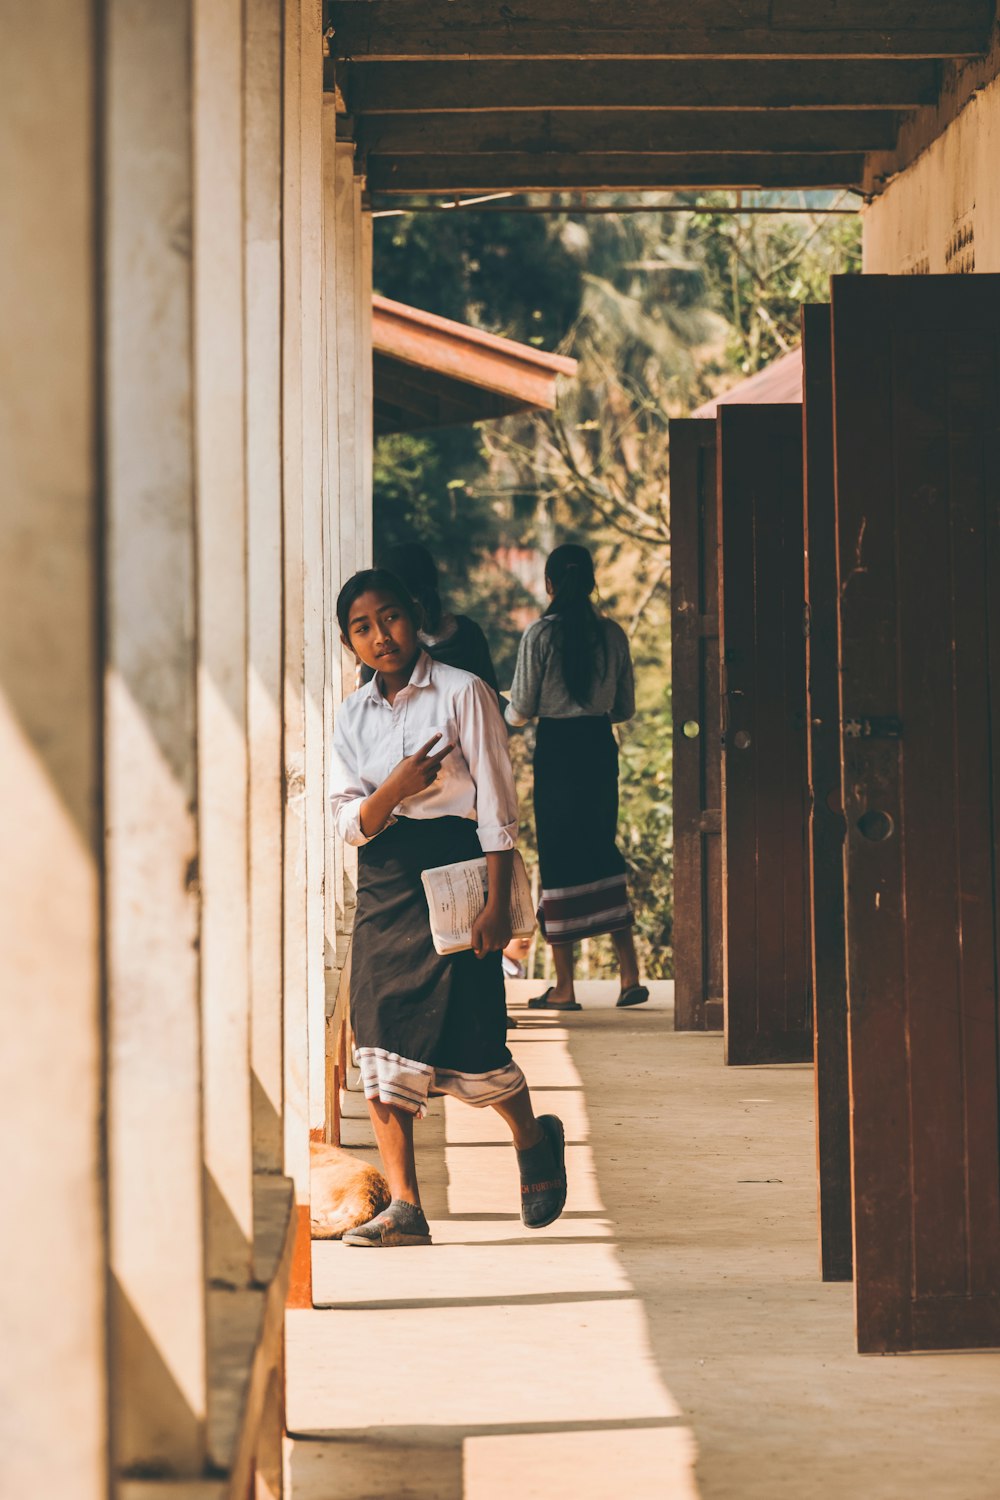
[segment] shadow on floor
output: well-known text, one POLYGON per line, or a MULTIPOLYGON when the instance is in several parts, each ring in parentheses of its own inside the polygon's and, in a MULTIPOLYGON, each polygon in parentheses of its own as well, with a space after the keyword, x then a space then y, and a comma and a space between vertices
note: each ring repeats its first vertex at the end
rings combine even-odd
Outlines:
POLYGON ((609 1500, 625 1491, 634 1500, 898 1500, 920 1492, 941 1500, 995 1500, 1000 1441, 994 1419, 1000 1355, 861 1359, 854 1350, 850 1286, 821 1284, 816 1267, 812 1079, 809 1067, 726 1070, 719 1038, 676 1035, 669 1012, 589 1009, 572 1017, 532 1019, 511 1040, 541 1109, 554 1109, 566 1120, 571 1191, 567 1214, 548 1231, 530 1236, 517 1221, 517 1170, 497 1116, 447 1102, 421 1129, 420 1166, 436 1243, 430 1248, 368 1256, 329 1244, 316 1247, 313 1284, 323 1311, 288 1314, 289 1426, 301 1436, 288 1448, 292 1500, 609 1500))

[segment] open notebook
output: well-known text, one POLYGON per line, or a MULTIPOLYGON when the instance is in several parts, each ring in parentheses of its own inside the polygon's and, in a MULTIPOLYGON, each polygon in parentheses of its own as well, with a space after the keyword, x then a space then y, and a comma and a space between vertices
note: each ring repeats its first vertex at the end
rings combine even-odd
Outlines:
MULTIPOLYGON (((488 887, 487 859, 481 858, 428 869, 421 876, 428 904, 433 944, 437 953, 444 954, 470 949, 473 923, 485 907, 488 887)), ((520 852, 515 851, 511 885, 510 915, 513 936, 530 936, 536 926, 528 877, 520 852)))

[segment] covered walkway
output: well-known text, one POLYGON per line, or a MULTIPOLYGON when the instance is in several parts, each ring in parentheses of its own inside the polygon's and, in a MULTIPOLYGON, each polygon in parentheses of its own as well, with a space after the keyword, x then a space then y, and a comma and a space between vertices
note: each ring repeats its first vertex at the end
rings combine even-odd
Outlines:
MULTIPOLYGON (((445 1100, 421 1129, 420 1160, 434 1247, 367 1257, 330 1242, 313 1244, 315 1310, 288 1313, 288 1480, 294 1500, 497 1500, 507 1496, 603 1500, 624 1490, 637 1500, 792 1499, 865 1495, 870 1500, 924 1493, 941 1500, 994 1500, 1000 1441, 995 1419, 1000 1353, 859 1359, 855 1352, 850 1285, 820 1282, 817 1264, 812 1076, 809 1065, 724 1069, 721 1036, 674 1032, 670 984, 658 985, 649 1009, 622 1014, 611 1008, 612 985, 581 986, 585 1010, 562 1026, 524 1012, 511 1044, 544 1109, 559 1110, 567 1125, 571 1181, 568 1211, 552 1230, 529 1236, 516 1217, 516 1174, 498 1119, 445 1100)), ((360 1118, 344 1121, 344 1141, 365 1154, 368 1126, 360 1118)), ((512 985, 515 1007, 530 986, 512 985)))

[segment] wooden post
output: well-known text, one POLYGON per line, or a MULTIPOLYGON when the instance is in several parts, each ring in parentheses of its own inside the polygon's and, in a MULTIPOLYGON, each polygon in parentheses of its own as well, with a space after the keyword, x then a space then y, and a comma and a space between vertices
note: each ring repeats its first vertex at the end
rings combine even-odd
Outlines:
MULTIPOLYGON (((323 665, 322 536, 321 146, 322 58, 319 5, 313 0, 285 0, 282 236, 284 281, 282 360, 284 567, 284 921, 285 991, 284 1024, 285 1168, 295 1181, 298 1218, 294 1283, 296 1301, 310 1303, 309 1232, 310 1049, 314 1015, 323 1016, 323 780, 322 747, 323 665)), ((322 1098, 322 1042, 319 1067, 322 1098)))
POLYGON ((179 1476, 201 1474, 205 1449, 206 1381, 202 1186, 199 969, 199 874, 196 820, 196 639, 194 419, 190 229, 194 205, 192 173, 192 7, 137 0, 106 7, 104 287, 105 325, 106 612, 105 805, 107 836, 107 1104, 114 1457, 120 1469, 159 1465, 179 1476))
POLYGON ((245 174, 245 280, 247 551, 249 825, 251 1044, 251 1072, 255 1169, 280 1172, 283 1162, 281 1119, 283 1108, 282 983, 282 640, 281 259, 281 13, 270 0, 246 0, 244 132, 248 169, 245 174))
POLYGON ((245 449, 244 441, 242 0, 197 0, 194 33, 194 313, 198 663, 198 813, 200 853, 203 1116, 206 1208, 206 1273, 214 1284, 244 1285, 250 1280, 253 1227, 252 1152, 249 1070, 246 690, 247 648, 245 449))
MULTIPOLYGON (((335 711, 343 696, 342 646, 334 609, 342 578, 340 547, 339 385, 338 380, 336 283, 339 246, 335 210, 336 174, 336 100, 329 94, 323 100, 323 232, 324 266, 323 301, 324 357, 324 556, 326 669, 324 687, 324 726, 327 737, 325 764, 328 760, 335 711)), ((329 798, 324 798, 325 861, 326 865, 325 908, 326 1016, 332 1014, 338 981, 339 939, 344 919, 344 869, 342 847, 337 838, 329 798)), ((325 1109, 326 1135, 329 1131, 330 1102, 325 1109)), ((324 1033, 324 1051, 329 1049, 324 1033)))
POLYGON ((305 781, 307 848, 307 1001, 309 1069, 308 1121, 310 1132, 322 1132, 324 1116, 325 994, 325 846, 326 724, 324 706, 326 667, 326 602, 324 588, 324 476, 323 187, 323 62, 319 0, 308 0, 302 6, 300 111, 301 153, 302 402, 305 734, 305 781))
POLYGON ((101 1500, 108 1494, 104 1211, 102 1186, 101 799, 100 793, 99 470, 95 296, 97 219, 94 11, 41 0, 36 5, 6 9, 0 79, 8 124, 0 139, 5 208, 0 233, 3 266, 0 448, 5 479, 0 518, 0 789, 0 950, 3 956, 4 1041, 0 1053, 5 1145, 4 1274, 0 1288, 0 1341, 5 1353, 0 1382, 5 1434, 0 1460, 0 1489, 6 1495, 64 1496, 101 1500), (65 1233, 51 1223, 54 1204, 65 1233))

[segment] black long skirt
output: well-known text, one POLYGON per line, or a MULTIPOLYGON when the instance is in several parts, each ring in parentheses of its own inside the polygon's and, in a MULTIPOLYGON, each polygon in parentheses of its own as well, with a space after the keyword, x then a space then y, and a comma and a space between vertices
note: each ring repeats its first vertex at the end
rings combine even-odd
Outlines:
POLYGON ((617 846, 618 794, 618 746, 607 716, 539 720, 534 757, 534 805, 542 891, 538 916, 545 938, 553 945, 574 943, 584 938, 624 930, 635 921, 627 892, 626 863, 617 846))
POLYGON ((428 820, 400 819, 359 850, 358 902, 353 934, 351 973, 351 1019, 366 1095, 423 1115, 429 1092, 450 1093, 478 1106, 492 1104, 517 1092, 525 1082, 506 1045, 506 1009, 500 952, 478 959, 471 951, 439 956, 432 945, 427 904, 420 877, 425 869, 482 856, 475 824, 466 819, 448 817, 428 820))

